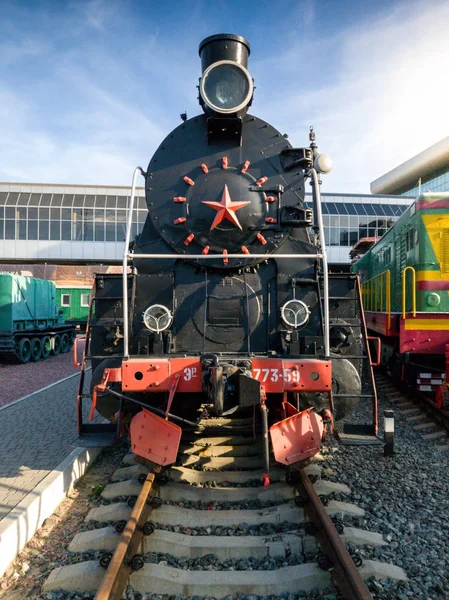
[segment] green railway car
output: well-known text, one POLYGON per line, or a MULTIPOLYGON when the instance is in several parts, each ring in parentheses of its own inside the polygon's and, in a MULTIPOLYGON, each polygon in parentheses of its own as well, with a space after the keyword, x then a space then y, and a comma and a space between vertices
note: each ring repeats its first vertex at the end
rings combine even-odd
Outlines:
POLYGON ((86 325, 88 316, 91 296, 91 286, 64 286, 58 285, 56 288, 56 301, 67 323, 75 324, 79 329, 84 329, 86 325))
POLYGON ((50 281, 4 273, 0 277, 0 360, 15 360, 23 363, 48 358, 51 354, 56 355, 60 353, 69 351, 76 336, 75 328, 72 324, 67 324, 56 302, 56 291, 55 284, 50 281))
POLYGON ((425 193, 417 198, 388 232, 352 266, 351 270, 360 276, 366 323, 371 333, 382 338, 382 362, 395 374, 399 373, 401 379, 416 384, 418 391, 437 392, 449 381, 449 193, 425 193))

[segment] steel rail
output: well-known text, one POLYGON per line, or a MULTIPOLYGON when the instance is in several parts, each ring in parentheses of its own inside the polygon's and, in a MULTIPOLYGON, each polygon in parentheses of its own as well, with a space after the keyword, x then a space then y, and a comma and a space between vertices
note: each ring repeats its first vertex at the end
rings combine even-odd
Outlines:
POLYGON ((426 412, 433 420, 435 424, 445 429, 449 435, 449 412, 447 408, 438 408, 435 402, 424 394, 418 390, 414 390, 414 396, 410 399, 416 404, 426 412))
POLYGON ((428 397, 425 393, 413 388, 405 382, 401 382, 396 380, 386 372, 385 368, 382 367, 379 371, 385 382, 388 382, 407 397, 415 406, 423 410, 436 425, 442 427, 449 435, 449 409, 444 407, 442 408, 438 408, 434 400, 428 397))
POLYGON ((359 573, 348 551, 342 541, 332 521, 326 512, 310 480, 304 470, 300 470, 295 485, 304 503, 304 512, 316 528, 316 536, 323 551, 332 563, 332 576, 334 583, 346 600, 373 600, 372 596, 369 591, 359 573))
POLYGON ((130 562, 142 541, 143 534, 142 527, 147 520, 151 509, 147 502, 148 498, 153 486, 154 478, 154 474, 150 473, 147 476, 132 512, 115 551, 110 562, 105 575, 95 597, 95 600, 118 600, 122 598, 126 588, 131 570, 130 562))

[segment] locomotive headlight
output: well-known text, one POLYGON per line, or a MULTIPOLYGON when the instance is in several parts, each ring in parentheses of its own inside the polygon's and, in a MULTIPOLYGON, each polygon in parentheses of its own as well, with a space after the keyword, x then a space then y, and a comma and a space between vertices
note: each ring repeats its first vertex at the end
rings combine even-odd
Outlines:
POLYGON ((310 313, 309 309, 305 303, 299 300, 294 299, 285 303, 281 308, 281 317, 283 321, 288 327, 293 328, 298 328, 306 324, 309 319, 310 313))
POLYGON ((143 315, 143 320, 146 327, 150 330, 157 333, 164 331, 169 328, 172 322, 173 318, 171 311, 166 307, 162 305, 158 304, 154 304, 146 309, 143 315))
POLYGON ((200 88, 200 94, 206 105, 215 112, 225 114, 238 112, 245 107, 251 99, 253 92, 253 82, 248 70, 241 65, 229 60, 224 60, 213 63, 205 70, 201 79, 200 88))

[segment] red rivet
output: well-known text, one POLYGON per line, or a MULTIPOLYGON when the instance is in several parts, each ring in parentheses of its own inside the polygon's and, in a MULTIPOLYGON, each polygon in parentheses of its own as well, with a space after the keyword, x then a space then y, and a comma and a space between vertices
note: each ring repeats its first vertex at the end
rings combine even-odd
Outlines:
POLYGON ((224 264, 227 264, 229 260, 226 256, 228 253, 227 249, 224 249, 223 252, 223 260, 224 264))
POLYGON ((242 246, 241 249, 244 254, 250 254, 250 252, 246 246, 242 246))
POLYGON ((194 234, 191 234, 185 239, 184 244, 185 246, 189 245, 194 238, 195 237, 194 234))
POLYGON ((256 185, 259 186, 263 185, 268 179, 268 177, 264 176, 258 180, 256 181, 256 185))
POLYGON ((267 244, 267 240, 265 238, 261 233, 257 233, 257 238, 262 245, 266 245, 267 244))
POLYGON ((173 200, 173 202, 177 203, 181 203, 186 202, 186 198, 184 197, 174 197, 173 200))
POLYGON ((228 159, 227 157, 223 157, 222 160, 222 167, 223 169, 227 169, 228 167, 228 159))
POLYGON ((204 163, 202 163, 201 166, 202 171, 207 174, 209 170, 208 169, 207 165, 204 163))
POLYGON ((211 246, 205 246, 202 252, 203 255, 207 255, 209 253, 210 247, 211 246))
POLYGON ((244 164, 241 170, 242 175, 243 174, 246 173, 251 163, 247 159, 244 164))
POLYGON ((181 217, 174 220, 174 224, 177 225, 175 224, 180 224, 186 222, 186 218, 185 217, 181 217))
POLYGON ((192 186, 194 185, 194 181, 190 178, 188 176, 184 176, 183 179, 188 185, 192 186))
POLYGON ((277 197, 273 196, 267 196, 265 199, 266 202, 271 203, 276 201, 277 199, 277 197))
POLYGON ((277 223, 277 219, 276 219, 272 217, 268 217, 264 219, 267 223, 271 223, 272 224, 277 223))

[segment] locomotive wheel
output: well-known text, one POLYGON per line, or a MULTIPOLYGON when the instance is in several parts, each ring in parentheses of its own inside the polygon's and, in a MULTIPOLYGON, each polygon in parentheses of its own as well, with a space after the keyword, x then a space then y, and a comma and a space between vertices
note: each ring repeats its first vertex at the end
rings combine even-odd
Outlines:
POLYGON ((64 333, 61 338, 61 352, 63 353, 67 353, 70 349, 70 342, 68 334, 64 333))
POLYGON ((60 354, 61 348, 61 340, 60 336, 57 334, 51 338, 52 353, 56 356, 60 354))
POLYGON ((42 355, 42 347, 41 340, 38 338, 33 338, 31 341, 31 360, 36 362, 39 361, 42 355))
POLYGON ((50 338, 49 336, 45 336, 41 341, 42 358, 46 360, 49 356, 51 352, 51 343, 50 338))
POLYGON ((19 341, 17 354, 20 363, 25 364, 30 360, 31 356, 31 341, 27 338, 23 338, 19 341))

